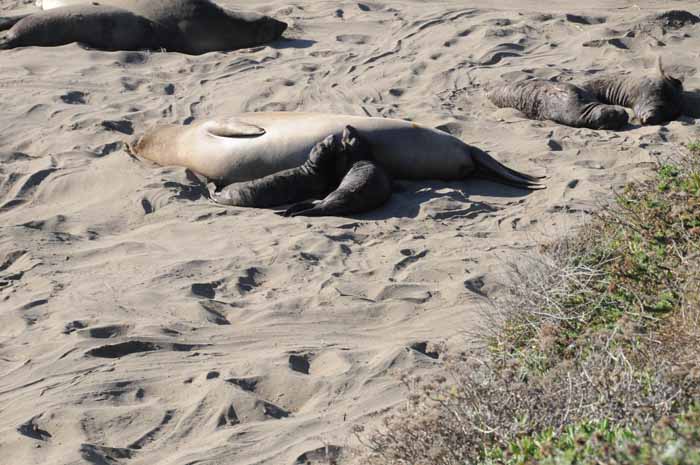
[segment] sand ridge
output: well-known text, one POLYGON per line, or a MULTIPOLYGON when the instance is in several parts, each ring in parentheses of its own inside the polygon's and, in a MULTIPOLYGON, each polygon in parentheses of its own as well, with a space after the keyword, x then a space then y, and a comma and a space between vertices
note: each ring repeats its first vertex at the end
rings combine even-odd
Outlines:
MULTIPOLYGON (((683 77, 687 90, 700 88, 696 72, 700 25, 671 26, 648 18, 662 10, 681 9, 700 14, 693 1, 618 2, 595 0, 586 4, 560 0, 546 4, 525 0, 492 2, 350 1, 266 2, 219 2, 225 6, 252 8, 290 23, 286 41, 242 51, 191 56, 173 53, 95 51, 75 46, 7 50, 0 53, 0 429, 0 463, 187 464, 293 464, 298 458, 313 460, 325 443, 342 449, 356 444, 349 433, 354 424, 374 424, 382 412, 402 401, 401 372, 428 372, 441 364, 431 344, 461 347, 465 331, 478 327, 487 296, 497 295, 504 262, 567 230, 624 182, 645 177, 654 158, 699 135, 696 119, 684 117, 665 126, 635 127, 620 132, 592 131, 527 120, 512 109, 496 109, 485 97, 489 83, 532 76, 578 82, 604 71, 650 72, 661 53, 670 73, 683 77), (182 123, 241 112, 274 110, 328 112, 403 118, 444 129, 517 169, 547 176, 548 190, 530 193, 479 180, 463 182, 399 182, 390 202, 379 210, 352 218, 286 219, 269 210, 226 208, 208 202, 200 179, 181 167, 159 167, 128 155, 123 146, 155 123, 182 123)), ((2 0, 2 15, 28 8, 23 2, 2 0)))

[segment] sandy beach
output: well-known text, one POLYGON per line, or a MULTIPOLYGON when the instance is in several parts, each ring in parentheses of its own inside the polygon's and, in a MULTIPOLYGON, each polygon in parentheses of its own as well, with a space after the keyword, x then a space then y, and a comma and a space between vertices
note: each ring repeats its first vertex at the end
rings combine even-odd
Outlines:
MULTIPOLYGON (((503 285, 504 264, 569 231, 628 181, 645 178, 656 159, 700 134, 697 120, 686 115, 664 126, 631 126, 620 132, 579 129, 525 118, 513 109, 497 109, 485 96, 490 84, 532 77, 579 83, 601 73, 653 74, 658 55, 669 73, 684 80, 685 90, 699 90, 700 24, 677 27, 653 19, 660 12, 683 9, 700 16, 700 5, 690 0, 640 1, 398 1, 216 1, 225 7, 260 11, 290 24, 284 39, 258 48, 193 56, 177 53, 88 50, 76 44, 51 48, 31 47, 0 51, 0 464, 229 465, 320 463, 316 450, 328 445, 334 454, 358 446, 351 432, 355 425, 373 425, 389 409, 406 400, 399 375, 440 370, 439 344, 457 350, 483 322, 483 314, 503 285), (397 182, 390 203, 370 213, 344 218, 283 218, 273 210, 226 207, 211 203, 198 177, 181 167, 161 167, 131 156, 124 148, 150 126, 255 111, 311 111, 408 119, 447 131, 518 170, 546 177, 547 190, 528 192, 482 180, 397 182)), ((31 10, 31 3, 0 0, 0 17, 31 10)))

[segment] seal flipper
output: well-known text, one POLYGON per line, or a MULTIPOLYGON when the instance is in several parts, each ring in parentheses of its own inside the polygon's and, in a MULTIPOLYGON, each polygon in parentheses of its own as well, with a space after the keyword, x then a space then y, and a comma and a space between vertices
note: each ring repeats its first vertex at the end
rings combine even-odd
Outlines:
POLYGON ((293 205, 283 213, 283 216, 339 216, 347 214, 362 213, 376 208, 384 204, 391 197, 391 181, 385 170, 373 161, 362 160, 355 163, 344 177, 337 189, 316 204, 305 202, 293 205))
POLYGON ((480 177, 504 184, 531 190, 545 189, 546 187, 538 181, 546 177, 543 176, 534 176, 514 170, 502 164, 483 151, 474 147, 469 147, 477 168, 477 172, 480 177))
POLYGON ((258 137, 264 135, 266 132, 264 128, 246 122, 237 118, 232 118, 225 120, 212 120, 203 124, 203 129, 210 134, 214 136, 232 138, 243 138, 258 137))
POLYGON ((0 31, 4 31, 10 29, 17 23, 31 14, 25 14, 21 15, 6 17, 0 17, 0 31))

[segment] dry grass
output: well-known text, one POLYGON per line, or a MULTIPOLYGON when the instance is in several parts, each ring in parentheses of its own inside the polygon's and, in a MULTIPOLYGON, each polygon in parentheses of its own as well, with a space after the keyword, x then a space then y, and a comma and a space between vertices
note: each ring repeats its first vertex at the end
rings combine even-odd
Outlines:
POLYGON ((465 353, 448 359, 445 377, 420 382, 410 381, 410 406, 386 419, 383 430, 360 436, 371 452, 370 464, 459 465, 470 463, 631 463, 700 463, 700 318, 700 145, 691 145, 674 160, 659 163, 657 180, 628 186, 613 205, 597 215, 574 236, 543 248, 540 254, 523 263, 511 265, 509 292, 497 305, 499 330, 484 342, 488 349, 486 353, 465 353))

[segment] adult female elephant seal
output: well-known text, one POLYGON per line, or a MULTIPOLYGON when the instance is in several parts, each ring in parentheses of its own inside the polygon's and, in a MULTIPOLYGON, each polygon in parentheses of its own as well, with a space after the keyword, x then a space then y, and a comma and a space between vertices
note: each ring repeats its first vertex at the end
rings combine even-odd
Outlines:
MULTIPOLYGON (((484 152, 468 145, 447 133, 402 120, 316 113, 276 112, 244 113, 228 119, 208 120, 187 126, 167 125, 149 130, 133 147, 133 153, 162 165, 177 165, 186 167, 207 177, 219 186, 254 180, 261 181, 244 186, 234 186, 213 198, 238 205, 269 206, 268 198, 270 190, 258 188, 270 182, 289 185, 282 190, 286 193, 273 201, 287 204, 306 194, 308 179, 318 180, 320 174, 327 186, 338 182, 336 176, 349 169, 338 189, 361 193, 365 185, 370 193, 381 191, 381 173, 396 179, 426 179, 459 180, 475 174, 506 184, 529 189, 543 188, 536 177, 515 171, 501 164, 484 152), (366 141, 368 149, 358 149, 344 161, 341 155, 344 149, 329 147, 328 151, 335 154, 336 171, 318 166, 315 156, 324 147, 312 148, 330 135, 338 137, 348 126, 355 128, 343 140, 351 139, 351 134, 357 134, 356 139, 366 141), (380 173, 357 161, 371 162, 382 169, 380 173), (287 193, 294 193, 295 189, 304 190, 298 197, 284 198, 287 193), (264 178, 287 169, 277 178, 264 178), (364 180, 356 190, 352 184, 357 180, 364 180), (311 171, 311 178, 303 176, 305 170, 311 171)), ((350 198, 356 194, 347 194, 344 198, 350 198)))
POLYGON ((584 127, 592 129, 619 129, 628 123, 628 115, 624 108, 601 103, 589 92, 569 83, 562 83, 536 79, 501 85, 489 92, 488 97, 495 105, 502 108, 509 107, 519 110, 528 118, 539 120, 549 120, 572 127, 584 127))
MULTIPOLYGON (((259 14, 226 10, 207 0, 103 0, 84 4, 63 6, 29 15, 18 20, 0 39, 0 47, 5 49, 26 46, 55 46, 78 42, 96 48, 110 50, 160 49, 191 54, 200 54, 212 51, 234 50, 264 44, 279 38, 287 27, 286 23, 259 14)), ((15 20, 11 18, 4 21, 4 29, 15 20)))
POLYGON ((231 184, 218 193, 210 187, 211 199, 218 203, 246 207, 268 207, 297 202, 284 212, 283 216, 323 216, 348 214, 365 212, 378 207, 385 203, 391 195, 391 181, 385 170, 375 162, 368 142, 350 125, 344 129, 340 142, 334 134, 328 136, 312 148, 308 159, 302 166, 283 171, 250 181, 231 184), (322 198, 320 202, 314 203, 307 200, 322 198))

